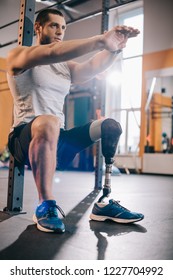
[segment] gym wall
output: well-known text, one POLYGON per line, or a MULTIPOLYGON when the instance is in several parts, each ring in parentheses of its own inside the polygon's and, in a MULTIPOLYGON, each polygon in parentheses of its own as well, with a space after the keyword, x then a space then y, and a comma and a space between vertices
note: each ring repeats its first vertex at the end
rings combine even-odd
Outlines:
POLYGON ((160 0, 144 0, 144 47, 143 62, 142 95, 142 108, 141 121, 140 154, 142 155, 144 151, 144 147, 146 143, 146 118, 145 107, 147 95, 146 92, 146 72, 151 71, 170 68, 173 67, 173 31, 172 33, 173 19, 172 15, 173 7, 173 0, 167 0, 164 1, 160 0))
POLYGON ((12 118, 13 106, 12 97, 7 83, 6 72, 6 60, 2 58, 0 58, 0 154, 4 150, 7 144, 7 140, 11 125, 12 125, 12 118))

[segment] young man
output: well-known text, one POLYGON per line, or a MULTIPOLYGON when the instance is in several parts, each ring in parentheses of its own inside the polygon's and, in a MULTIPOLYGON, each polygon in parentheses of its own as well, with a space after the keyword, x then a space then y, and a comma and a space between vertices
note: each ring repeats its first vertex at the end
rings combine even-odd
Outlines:
MULTIPOLYGON (((24 46, 19 46, 9 52, 7 59, 8 69, 8 80, 10 89, 14 99, 14 122, 12 130, 9 136, 9 147, 10 151, 17 160, 26 164, 30 164, 38 191, 39 200, 39 204, 35 212, 33 220, 37 225, 37 229, 48 232, 65 232, 65 227, 61 219, 59 218, 57 209, 62 213, 61 209, 57 206, 52 191, 52 180, 57 165, 59 169, 64 169, 75 156, 79 152, 95 142, 102 137, 102 149, 104 157, 113 157, 121 131, 121 127, 115 120, 109 119, 94 121, 81 127, 72 129, 68 131, 63 129, 64 122, 63 109, 64 99, 70 88, 71 83, 80 83, 91 79, 95 76, 109 67, 113 62, 117 55, 126 45, 128 38, 137 36, 139 31, 131 27, 122 26, 118 26, 103 34, 88 38, 79 40, 63 41, 64 34, 66 29, 66 23, 63 15, 60 11, 52 9, 47 9, 40 12, 36 19, 35 26, 35 30, 37 37, 35 46, 28 47, 24 46), (91 59, 85 62, 81 63, 74 62, 72 59, 94 51, 99 51, 91 59)), ((118 222, 133 222, 143 219, 143 214, 133 213, 124 208, 116 202, 111 201, 107 204, 99 203, 94 205, 97 209, 93 210, 92 218, 98 220, 103 219, 105 209, 106 217, 111 215, 110 210, 113 206, 113 215, 111 218, 118 222)))

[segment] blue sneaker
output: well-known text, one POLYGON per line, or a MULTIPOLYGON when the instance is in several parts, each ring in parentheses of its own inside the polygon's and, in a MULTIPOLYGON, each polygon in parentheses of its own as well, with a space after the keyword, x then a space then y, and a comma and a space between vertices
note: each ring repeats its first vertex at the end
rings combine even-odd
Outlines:
POLYGON ((119 202, 115 201, 112 199, 110 199, 108 204, 102 203, 95 203, 91 214, 89 218, 96 221, 100 221, 111 220, 118 223, 131 223, 139 221, 143 219, 144 217, 144 215, 139 213, 132 212, 127 209, 119 204, 119 202))
POLYGON ((37 228, 41 231, 48 232, 52 232, 61 233, 65 232, 65 227, 63 223, 59 217, 58 216, 57 208, 59 210, 63 217, 65 217, 65 215, 61 208, 60 207, 56 205, 56 201, 54 200, 45 200, 37 207, 34 215, 33 216, 33 221, 37 224, 37 228))

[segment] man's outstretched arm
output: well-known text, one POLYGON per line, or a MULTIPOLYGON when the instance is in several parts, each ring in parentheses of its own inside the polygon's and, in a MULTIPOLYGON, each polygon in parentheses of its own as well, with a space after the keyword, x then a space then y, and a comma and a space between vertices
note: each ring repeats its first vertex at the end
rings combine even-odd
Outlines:
POLYGON ((7 65, 9 74, 14 75, 19 73, 25 70, 33 67, 39 65, 44 65, 59 62, 68 61, 93 51, 103 50, 104 49, 113 52, 124 47, 125 42, 124 38, 128 38, 126 33, 130 33, 136 35, 138 31, 134 29, 120 26, 121 27, 114 27, 109 31, 103 34, 88 38, 84 39, 73 40, 61 42, 57 42, 45 45, 40 45, 28 47, 22 46, 16 48, 12 50, 9 54, 7 58, 7 65))
POLYGON ((110 67, 113 63, 118 55, 126 45, 128 38, 136 37, 139 33, 139 30, 124 26, 119 26, 113 29, 115 33, 108 33, 110 32, 105 33, 106 41, 105 39, 106 43, 105 49, 99 52, 90 59, 88 61, 81 63, 77 63, 73 61, 69 61, 68 64, 70 68, 71 72, 72 80, 73 83, 81 83, 91 79, 98 74, 104 71, 110 67))

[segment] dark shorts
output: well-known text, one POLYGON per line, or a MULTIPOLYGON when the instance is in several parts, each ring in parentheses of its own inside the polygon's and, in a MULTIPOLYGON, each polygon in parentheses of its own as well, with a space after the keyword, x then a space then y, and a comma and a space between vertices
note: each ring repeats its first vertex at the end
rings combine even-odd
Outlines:
MULTIPOLYGON (((62 170, 66 169, 69 164, 74 158, 77 154, 94 143, 89 136, 89 128, 92 123, 88 123, 88 124, 78 127, 73 128, 68 130, 61 129, 59 139, 57 146, 57 169, 62 170)), ((18 161, 23 164, 30 166, 28 155, 29 146, 31 139, 31 127, 32 121, 29 123, 20 125, 13 130, 9 135, 8 142, 8 146, 11 153, 16 159, 18 161)))

